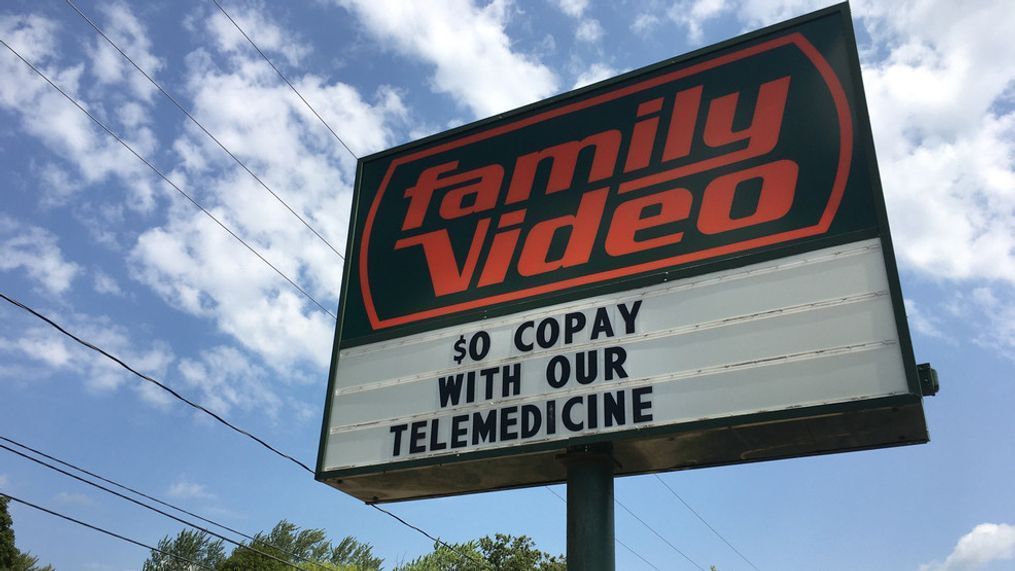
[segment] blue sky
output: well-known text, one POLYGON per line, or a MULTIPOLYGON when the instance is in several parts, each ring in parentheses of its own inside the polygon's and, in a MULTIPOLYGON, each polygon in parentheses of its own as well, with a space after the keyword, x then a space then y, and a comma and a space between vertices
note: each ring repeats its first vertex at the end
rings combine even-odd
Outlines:
MULTIPOLYGON (((665 474, 662 478, 761 569, 896 570, 942 571, 1015 569, 1015 416, 1011 415, 1015 329, 1015 13, 1005 2, 943 1, 852 4, 876 144, 918 362, 931 361, 941 374, 942 392, 925 403, 932 440, 928 445, 665 474)), ((333 323, 97 127, 4 48, 0 51, 0 288, 311 465, 316 455, 333 323)), ((825 6, 826 2, 738 0, 590 2, 585 0, 404 3, 378 0, 324 0, 285 4, 239 0, 224 5, 359 156, 515 107, 825 6)), ((370 542, 390 566, 430 550, 429 540, 333 489, 113 367, 14 307, 0 305, 0 433, 252 533, 282 519, 370 542)), ((338 247, 344 247, 355 162, 210 3, 80 1, 80 7, 272 188, 338 247)), ((39 67, 329 308, 336 306, 342 263, 92 31, 65 3, 14 1, 0 7, 0 37, 39 67)), ((530 535, 542 549, 563 553, 565 505, 543 488, 395 504, 391 510, 451 542, 498 532, 530 535)), ((0 457, 0 489, 151 543, 181 526, 4 453, 0 457)), ((116 570, 140 568, 145 551, 14 505, 18 543, 60 569, 116 570)), ((728 571, 748 567, 650 476, 618 479, 616 496, 696 561, 728 571)), ((692 568, 637 521, 618 509, 616 537, 663 570, 692 568)), ((638 558, 618 546, 618 569, 648 569, 638 558)))

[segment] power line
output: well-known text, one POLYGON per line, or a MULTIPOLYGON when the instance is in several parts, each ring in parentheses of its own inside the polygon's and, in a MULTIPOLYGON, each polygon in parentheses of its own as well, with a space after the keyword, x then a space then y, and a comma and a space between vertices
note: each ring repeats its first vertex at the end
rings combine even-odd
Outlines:
POLYGON ((129 372, 145 381, 150 382, 191 407, 210 416, 220 423, 234 431, 252 440, 273 453, 292 462, 312 474, 315 472, 301 461, 277 449, 258 437, 226 420, 214 412, 179 394, 173 389, 151 377, 138 371, 107 351, 75 335, 53 320, 32 308, 0 292, 0 298, 38 318, 81 345, 98 353, 111 360, 129 372))
POLYGON ((283 80, 305 105, 330 132, 333 136, 355 160, 359 158, 349 147, 335 131, 321 116, 302 95, 292 83, 267 56, 256 44, 223 7, 218 0, 211 0, 225 16, 278 75, 283 80))
POLYGON ((200 122, 172 95, 157 82, 127 54, 91 19, 71 0, 65 0, 66 4, 71 8, 93 28, 106 42, 120 53, 126 60, 168 99, 192 122, 213 141, 258 183, 340 258, 344 260, 344 256, 322 235, 305 219, 298 213, 243 162, 200 122))
POLYGON ((408 527, 424 535, 436 543, 445 547, 462 557, 482 564, 487 567, 492 567, 489 563, 483 560, 477 559, 471 555, 462 552, 453 546, 445 542, 413 524, 408 522, 399 516, 374 504, 366 504, 371 507, 393 518, 408 527))
POLYGON ((84 478, 12 448, 4 444, 0 444, 0 448, 43 466, 49 469, 116 496, 182 524, 188 526, 234 545, 238 548, 245 549, 261 556, 266 557, 295 569, 301 569, 290 562, 237 541, 233 539, 193 523, 131 497, 125 495, 112 489, 84 478))
MULTIPOLYGON (((228 531, 252 541, 256 541, 255 537, 199 515, 112 480, 99 475, 34 448, 4 436, 0 435, 0 440, 7 442, 62 465, 147 499, 228 531)), ((375 509, 395 519, 404 525, 422 534, 432 540, 467 558, 470 556, 455 549, 438 538, 389 511, 372 504, 367 504, 375 509)), ((8 450, 38 463, 40 462, 0 444, 0 448, 8 450)), ((309 563, 320 564, 294 553, 288 553, 309 563)), ((76 479, 81 479, 56 468, 52 468, 76 479)))
MULTIPOLYGON (((693 560, 681 550, 659 533, 650 525, 641 518, 618 499, 614 498, 614 502, 648 529, 677 553, 701 571, 705 571, 700 565, 693 560)), ((549 487, 543 487, 562 500, 566 502, 562 497, 549 487)))
POLYGON ((157 167, 150 161, 141 155, 114 131, 85 108, 75 99, 55 83, 39 69, 0 38, 0 43, 5 47, 64 97, 138 159, 146 165, 164 181, 239 242, 321 310, 333 318, 338 319, 335 315, 312 296, 292 279, 269 261, 256 249, 248 243, 170 179, 157 167))
POLYGON ((695 516, 732 550, 753 568, 757 571, 761 571, 758 567, 735 547, 721 534, 711 525, 695 510, 674 490, 660 477, 656 474, 653 474, 658 481, 695 516))
POLYGON ((115 538, 155 552, 175 558, 188 564, 213 571, 213 568, 189 559, 140 542, 100 527, 43 507, 19 498, 10 495, 5 492, 0 492, 0 496, 21 504, 91 529, 115 538))
POLYGON ((254 537, 225 525, 201 516, 123 484, 102 476, 71 463, 60 459, 27 445, 4 436, 0 435, 0 440, 29 451, 37 455, 111 485, 190 516, 240 536, 253 541, 254 537))
MULTIPOLYGON (((253 440, 266 449, 283 458, 292 462, 310 474, 315 474, 314 470, 302 462, 287 454, 280 451, 253 434, 232 424, 215 413, 181 395, 174 390, 149 376, 141 373, 107 351, 71 333, 53 320, 32 308, 0 292, 0 298, 40 319, 61 333, 87 348, 99 353, 141 379, 152 383, 167 392, 175 398, 208 415, 237 433, 253 440)), ((373 504, 367 504, 383 513, 464 557, 480 563, 486 563, 462 552, 422 529, 406 521, 393 513, 373 504)))
POLYGON ((658 532, 634 512, 621 502, 615 498, 615 503, 638 521, 677 553, 701 571, 705 571, 703 567, 702 567, 658 532))
MULTIPOLYGON (((615 534, 614 539, 616 543, 637 557, 650 567, 658 571, 662 571, 639 553, 620 540, 615 534)), ((548 486, 544 486, 544 488, 560 500, 566 505, 566 499, 561 496, 554 490, 548 486)))
MULTIPOLYGON (((76 465, 58 458, 32 447, 4 436, 0 435, 1 440, 31 452, 36 455, 42 457, 106 483, 187 515, 225 530, 243 537, 251 542, 258 541, 255 537, 167 502, 154 497, 131 487, 102 476, 76 465)), ((323 567, 321 564, 292 552, 286 552, 294 557, 309 563, 313 563, 323 567)))

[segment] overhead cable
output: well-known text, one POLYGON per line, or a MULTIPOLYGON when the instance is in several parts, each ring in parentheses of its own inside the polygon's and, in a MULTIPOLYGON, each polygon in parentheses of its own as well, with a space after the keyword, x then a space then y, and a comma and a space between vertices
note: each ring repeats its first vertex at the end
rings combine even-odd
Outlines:
POLYGON ((665 543, 673 550, 701 571, 705 571, 705 569, 692 559, 685 553, 663 536, 634 512, 619 500, 615 499, 615 503, 638 521, 651 532, 665 543))
MULTIPOLYGON (((100 475, 74 464, 58 458, 32 447, 4 436, 0 435, 1 440, 76 471, 146 499, 227 531, 243 537, 251 542, 258 541, 255 537, 218 522, 199 515, 180 507, 147 494, 136 489, 100 475)), ((320 567, 321 564, 292 552, 287 552, 287 554, 309 563, 317 563, 320 567)))
POLYGON ((240 33, 299 98, 304 104, 330 132, 334 138, 338 141, 353 158, 358 159, 359 157, 349 147, 337 133, 322 117, 304 97, 293 84, 266 55, 236 21, 225 9, 218 0, 211 0, 240 33))
MULTIPOLYGON (((620 540, 615 533, 614 539, 616 543, 634 555, 654 570, 661 571, 660 569, 639 553, 620 540)), ((566 499, 564 498, 549 486, 543 486, 546 490, 555 496, 566 505, 566 499)))
MULTIPOLYGON (((97 352, 143 380, 150 382, 167 392, 175 398, 198 410, 207 414, 232 430, 252 440, 273 453, 295 464, 310 474, 315 474, 314 470, 307 465, 291 456, 278 450, 260 438, 245 430, 238 427, 206 408, 184 397, 171 388, 149 376, 141 373, 107 351, 71 333, 53 320, 34 309, 0 292, 0 298, 40 319, 61 333, 83 346, 97 352)), ((439 544, 457 553, 463 557, 481 563, 486 563, 460 551, 431 534, 416 526, 409 523, 391 512, 372 504, 368 505, 420 533, 439 544)))
POLYGON ((221 534, 213 531, 141 501, 123 494, 103 485, 81 477, 49 463, 14 449, 4 444, 0 444, 0 448, 54 471, 130 502, 187 526, 229 543, 237 547, 270 559, 295 569, 300 569, 297 565, 221 534))
POLYGON ((211 567, 203 564, 173 553, 168 552, 158 548, 124 536, 106 529, 46 508, 11 495, 5 492, 0 492, 0 497, 4 497, 10 500, 26 506, 63 519, 115 538, 184 562, 189 565, 194 566, 211 571, 215 570, 211 567))
POLYGON ((484 565, 486 567, 492 567, 489 563, 484 560, 477 559, 470 554, 464 553, 453 546, 413 524, 408 522, 399 516, 375 504, 366 504, 371 507, 393 518, 408 527, 422 534, 438 544, 452 551, 462 557, 484 565))
POLYGON ((308 229, 327 246, 340 258, 344 260, 344 256, 321 234, 302 216, 298 213, 243 162, 200 122, 183 105, 127 54, 90 18, 71 0, 65 0, 66 4, 71 8, 95 30, 103 39, 126 59, 131 65, 167 98, 194 124, 213 141, 231 158, 308 229))
POLYGON ((753 568, 757 571, 761 570, 735 547, 721 534, 711 525, 695 510, 674 490, 661 478, 654 473, 655 478, 678 500, 707 527, 732 550, 753 568))
POLYGON ((90 119, 151 170, 220 227, 228 233, 248 250, 273 270, 293 287, 325 313, 334 319, 338 319, 333 312, 329 310, 292 279, 264 257, 261 253, 242 238, 189 194, 182 189, 149 160, 140 154, 122 138, 109 127, 84 107, 74 98, 54 82, 36 66, 25 58, 2 39, 0 43, 5 47, 90 119))
POLYGON ((172 388, 153 378, 138 371, 114 355, 90 342, 85 340, 70 332, 52 319, 1 292, 0 298, 38 318, 79 344, 100 354, 141 379, 153 384, 180 401, 195 409, 208 415, 220 423, 243 436, 251 439, 263 447, 277 455, 288 460, 312 474, 315 472, 308 466, 290 455, 280 451, 260 438, 226 420, 216 413, 180 394, 172 388))

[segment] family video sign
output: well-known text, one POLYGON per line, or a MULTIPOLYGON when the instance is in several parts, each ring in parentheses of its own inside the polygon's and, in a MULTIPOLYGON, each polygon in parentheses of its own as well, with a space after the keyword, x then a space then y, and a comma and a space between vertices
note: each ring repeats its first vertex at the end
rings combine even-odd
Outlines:
POLYGON ((317 474, 317 478, 366 501, 387 501, 558 482, 566 473, 557 457, 572 445, 611 440, 620 475, 921 442, 928 439, 862 93, 848 9, 838 6, 496 117, 360 159, 317 474))

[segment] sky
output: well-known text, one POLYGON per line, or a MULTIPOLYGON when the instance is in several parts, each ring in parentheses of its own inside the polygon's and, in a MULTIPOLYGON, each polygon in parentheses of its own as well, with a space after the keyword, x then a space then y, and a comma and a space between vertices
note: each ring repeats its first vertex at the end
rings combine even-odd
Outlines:
MULTIPOLYGON (((1015 378, 1015 11, 1002 0, 877 2, 852 2, 863 77, 917 362, 931 362, 941 375, 941 393, 924 401, 932 441, 925 445, 669 473, 661 478, 759 569, 960 571, 1015 569, 1015 378)), ((344 141, 345 150, 210 1, 137 2, 81 0, 79 7, 272 190, 342 252, 346 237, 356 156, 371 153, 654 63, 829 4, 805 0, 591 1, 473 1, 317 0, 293 3, 226 0, 223 5, 344 141)), ((133 156, 7 50, 0 47, 0 291, 52 316, 73 331, 312 466, 316 457, 334 322, 133 156)), ((282 519, 371 543, 389 566, 430 551, 431 540, 332 488, 66 339, 40 321, 8 304, 0 304, 0 433, 252 534, 282 519)), ((327 308, 337 307, 342 261, 103 40, 65 2, 9 0, 0 5, 0 36, 327 308)), ((500 532, 529 535, 544 551, 565 552, 565 505, 546 489, 538 488, 391 504, 391 511, 450 542, 500 532)), ((153 544, 181 526, 0 450, 0 490, 153 544)), ((19 546, 60 569, 117 570, 139 569, 146 551, 20 506, 12 506, 19 546)), ((650 475, 617 479, 616 497, 700 565, 733 571, 750 567, 650 475)), ((616 511, 616 537, 659 569, 692 569, 668 545, 623 510, 616 511)), ((628 549, 617 546, 617 569, 650 569, 628 549)))

